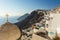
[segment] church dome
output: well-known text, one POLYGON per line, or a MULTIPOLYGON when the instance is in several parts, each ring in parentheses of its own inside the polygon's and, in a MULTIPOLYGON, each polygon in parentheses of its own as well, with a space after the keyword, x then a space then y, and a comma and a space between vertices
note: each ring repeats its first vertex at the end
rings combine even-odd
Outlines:
POLYGON ((7 22, 5 24, 1 25, 0 30, 0 40, 16 40, 20 38, 21 36, 21 32, 17 26, 9 22, 8 23, 8 19, 7 22))

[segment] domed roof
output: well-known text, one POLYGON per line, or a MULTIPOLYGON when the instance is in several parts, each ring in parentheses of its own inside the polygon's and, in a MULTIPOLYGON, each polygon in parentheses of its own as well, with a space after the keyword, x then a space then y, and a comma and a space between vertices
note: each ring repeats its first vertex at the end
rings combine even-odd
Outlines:
POLYGON ((18 27, 15 25, 8 22, 7 22, 1 26, 0 31, 0 40, 17 40, 21 35, 21 33, 18 27))

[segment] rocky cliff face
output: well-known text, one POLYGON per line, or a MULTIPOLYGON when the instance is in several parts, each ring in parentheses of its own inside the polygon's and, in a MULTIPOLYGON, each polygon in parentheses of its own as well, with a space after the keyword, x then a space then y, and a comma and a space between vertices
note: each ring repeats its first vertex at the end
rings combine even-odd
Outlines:
POLYGON ((36 10, 32 11, 30 15, 25 18, 25 19, 20 22, 14 23, 21 29, 25 29, 31 27, 32 24, 33 26, 33 24, 41 21, 44 17, 44 11, 46 14, 46 10, 36 10))
POLYGON ((20 22, 20 21, 16 23, 15 24, 21 29, 22 33, 22 35, 21 39, 25 39, 27 40, 32 38, 32 28, 31 28, 33 24, 40 22, 43 18, 44 20, 44 13, 46 13, 46 10, 35 10, 33 11, 32 11, 30 15, 28 15, 25 19, 20 22), (25 38, 25 37, 26 37, 27 38, 25 38))

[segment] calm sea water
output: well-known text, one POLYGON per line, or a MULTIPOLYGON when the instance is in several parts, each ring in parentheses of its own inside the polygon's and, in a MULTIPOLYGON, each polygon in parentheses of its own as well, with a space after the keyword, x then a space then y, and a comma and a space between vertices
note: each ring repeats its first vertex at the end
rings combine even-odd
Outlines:
MULTIPOLYGON (((18 20, 16 20, 20 17, 17 16, 13 16, 15 17, 10 17, 8 18, 9 22, 14 23, 18 22, 18 20)), ((6 22, 6 18, 4 17, 0 17, 0 25, 4 24, 6 22)))

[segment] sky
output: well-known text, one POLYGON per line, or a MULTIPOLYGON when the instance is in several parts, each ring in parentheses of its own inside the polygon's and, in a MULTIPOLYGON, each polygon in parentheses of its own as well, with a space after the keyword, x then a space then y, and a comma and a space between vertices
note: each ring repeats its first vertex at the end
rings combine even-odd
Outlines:
POLYGON ((0 0, 0 17, 4 17, 7 13, 9 16, 21 16, 27 13, 29 13, 33 11, 33 10, 40 9, 53 9, 60 5, 60 0, 0 0))
MULTIPOLYGON (((27 13, 31 13, 33 10, 40 9, 48 9, 46 10, 57 8, 55 7, 60 6, 60 0, 0 0, 0 18, 1 16, 0 21, 0 25, 3 24, 4 24, 5 20, 5 19, 1 17, 5 17, 6 13, 7 14, 12 17, 13 16, 21 16, 27 13)), ((10 21, 12 22, 16 22, 17 20, 16 21, 14 17, 14 19, 12 18, 13 19, 9 18, 10 21)), ((60 30, 59 28, 58 31, 59 30, 60 30)), ((60 31, 59 31, 59 32, 60 32, 60 31)))

